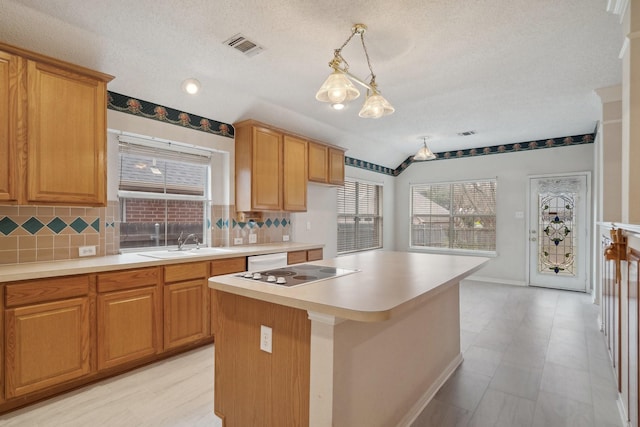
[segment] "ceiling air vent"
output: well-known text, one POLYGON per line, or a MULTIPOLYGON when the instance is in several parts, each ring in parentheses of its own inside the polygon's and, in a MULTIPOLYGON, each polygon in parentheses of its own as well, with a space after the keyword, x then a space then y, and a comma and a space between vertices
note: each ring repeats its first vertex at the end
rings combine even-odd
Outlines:
POLYGON ((476 132, 472 130, 471 131, 459 132, 458 135, 461 136, 470 136, 476 134, 476 132))
POLYGON ((239 33, 222 42, 249 57, 255 56, 265 49, 256 43, 248 39, 243 35, 239 33))

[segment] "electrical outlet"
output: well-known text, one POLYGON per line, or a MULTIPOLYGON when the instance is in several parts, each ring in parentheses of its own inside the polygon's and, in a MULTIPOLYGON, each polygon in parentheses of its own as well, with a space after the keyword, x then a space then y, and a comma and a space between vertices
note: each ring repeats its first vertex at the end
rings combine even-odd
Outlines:
POLYGON ((240 238, 234 238, 234 245, 241 245, 243 244, 243 240, 242 237, 238 237, 240 238))
POLYGON ((256 243, 257 241, 257 235, 255 234, 249 234, 249 243, 256 243))
POLYGON ((289 241, 289 235, 283 235, 283 241, 285 242, 289 241))
POLYGON ((96 246, 83 246, 79 247, 79 257, 95 256, 96 254, 96 246))
POLYGON ((260 350, 264 351, 268 353, 272 353, 272 328, 261 324, 260 333, 260 350))

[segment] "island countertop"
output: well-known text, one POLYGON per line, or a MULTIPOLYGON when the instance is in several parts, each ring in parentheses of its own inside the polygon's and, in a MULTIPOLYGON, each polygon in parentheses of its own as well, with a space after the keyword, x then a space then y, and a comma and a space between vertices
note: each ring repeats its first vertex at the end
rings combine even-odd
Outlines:
POLYGON ((360 270, 355 273, 292 287, 281 286, 244 279, 235 274, 219 276, 215 276, 209 279, 209 287, 218 290, 260 300, 350 320, 372 322, 383 321, 423 303, 448 285, 453 285, 481 268, 490 259, 479 257, 403 252, 377 251, 370 251, 326 260, 313 262, 312 264, 341 268, 360 270))

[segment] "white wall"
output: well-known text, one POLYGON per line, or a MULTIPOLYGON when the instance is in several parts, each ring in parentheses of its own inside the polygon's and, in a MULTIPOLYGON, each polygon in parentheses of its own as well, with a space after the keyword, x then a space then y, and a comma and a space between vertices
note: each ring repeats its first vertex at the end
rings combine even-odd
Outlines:
POLYGON ((409 184, 445 182, 491 178, 497 177, 497 255, 476 275, 505 283, 526 284, 526 252, 528 235, 525 219, 515 219, 515 212, 522 211, 526 216, 528 176, 546 174, 589 171, 593 171, 594 153, 594 143, 578 146, 536 150, 531 151, 428 162, 413 164, 397 177, 395 183, 395 202, 396 206, 395 233, 395 249, 403 251, 409 249, 409 184))
MULTIPOLYGON (((307 212, 292 214, 293 240, 308 243, 324 243, 324 258, 334 258, 337 253, 337 187, 330 187, 309 183, 307 199, 307 212)), ((394 224, 395 218, 395 205, 394 201, 395 193, 394 178, 389 176, 357 168, 345 166, 345 177, 362 180, 383 185, 383 249, 392 251, 395 246, 394 224)))

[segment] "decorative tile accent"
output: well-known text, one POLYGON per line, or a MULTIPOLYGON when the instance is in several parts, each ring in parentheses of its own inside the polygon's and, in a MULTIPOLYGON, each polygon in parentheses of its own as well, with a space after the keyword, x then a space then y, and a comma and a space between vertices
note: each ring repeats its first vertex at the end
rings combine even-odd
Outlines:
POLYGON ((22 228, 28 231, 30 234, 35 235, 38 231, 44 227, 44 224, 34 217, 31 217, 30 219, 26 221, 22 224, 22 228))
POLYGON ((273 223, 275 227, 278 227, 280 225, 280 221, 279 219, 275 219, 275 221, 273 223))
MULTIPOLYGON (((579 145, 593 143, 596 135, 596 129, 592 134, 568 136, 535 141, 531 141, 469 149, 452 152, 440 152, 434 153, 437 158, 429 161, 445 160, 457 158, 472 157, 495 154, 499 154, 523 151, 579 145)), ((425 161, 414 161, 412 156, 407 157, 399 166, 394 169, 384 167, 376 164, 345 156, 345 165, 359 168, 391 176, 397 176, 410 166, 413 163, 419 163, 425 161)))
POLYGON ((108 91, 108 108, 114 110, 129 114, 135 115, 204 132, 231 138, 234 138, 234 129, 232 125, 192 114, 179 111, 169 107, 162 106, 146 101, 139 100, 128 96, 108 91))
POLYGON ((101 231, 100 230, 100 220, 98 217, 96 220, 91 223, 91 227, 97 232, 101 231))
POLYGON ((18 224, 17 224, 8 217, 4 217, 0 222, 0 232, 5 235, 7 235, 11 234, 14 230, 18 228, 18 224))
POLYGON ((286 226, 288 223, 286 219, 282 219, 281 224, 283 227, 287 227, 286 226))
POLYGON ((47 225, 47 227, 55 233, 58 234, 65 228, 66 228, 67 224, 59 218, 57 217, 50 221, 47 225))
POLYGON ((271 225, 273 224, 273 221, 269 218, 265 221, 265 225, 266 224, 268 228, 272 226, 271 225))
POLYGON ((78 233, 80 233, 86 229, 89 225, 83 220, 80 218, 76 218, 70 225, 71 228, 78 233))

